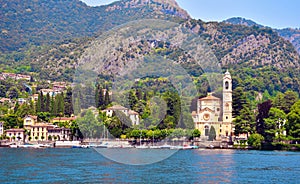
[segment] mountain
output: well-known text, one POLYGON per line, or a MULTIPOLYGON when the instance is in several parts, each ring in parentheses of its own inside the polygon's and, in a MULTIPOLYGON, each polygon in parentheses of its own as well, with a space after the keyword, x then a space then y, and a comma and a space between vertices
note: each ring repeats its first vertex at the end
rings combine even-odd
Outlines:
MULTIPOLYGON (((300 60, 299 55, 292 44, 278 35, 277 31, 267 27, 239 25, 241 23, 249 25, 254 23, 243 20, 238 20, 238 25, 224 22, 207 22, 191 19, 188 14, 177 5, 176 1, 172 0, 167 1, 161 0, 122 0, 106 6, 90 7, 78 0, 18 0, 14 1, 2 1, 1 4, 4 9, 1 13, 4 21, 0 22, 2 33, 0 40, 0 47, 3 52, 0 56, 0 71, 8 71, 18 73, 34 73, 36 78, 58 81, 71 81, 74 73, 74 69, 78 64, 80 58, 89 44, 99 35, 103 32, 128 21, 142 19, 162 19, 176 22, 189 29, 203 38, 210 47, 222 67, 231 69, 232 74, 235 78, 235 86, 242 85, 246 90, 263 92, 267 90, 271 95, 276 91, 284 91, 291 89, 300 92, 300 72, 294 68, 300 68, 300 60)), ((185 55, 174 47, 166 47, 166 43, 157 44, 150 48, 147 44, 150 40, 146 40, 142 43, 135 43, 131 45, 124 45, 122 50, 112 51, 105 64, 112 71, 116 71, 120 66, 129 65, 132 58, 139 58, 142 53, 147 54, 155 52, 174 60, 183 65, 192 76, 196 78, 201 74, 201 68, 195 65, 192 57, 185 55)), ((159 42, 158 39, 152 42, 159 42)))
POLYGON ((223 21, 223 22, 232 24, 237 25, 241 25, 250 26, 248 27, 252 26, 256 26, 260 28, 265 27, 265 26, 258 24, 255 22, 249 19, 247 19, 240 17, 234 17, 223 21))
POLYGON ((298 29, 288 28, 284 28, 286 29, 276 29, 276 30, 279 34, 281 36, 292 43, 297 50, 300 55, 300 30, 298 29))
MULTIPOLYGON (((289 41, 293 44, 299 54, 300 54, 300 30, 298 29, 289 28, 286 28, 282 29, 274 29, 280 36, 289 41)), ((263 27, 267 27, 262 25, 261 25, 251 20, 239 17, 232 17, 234 18, 230 18, 222 22, 233 24, 236 25, 255 26, 262 28, 263 27)))
POLYGON ((96 7, 90 7, 78 0, 16 0, 12 1, 8 0, 0 1, 1 10, 0 13, 1 20, 0 25, 0 52, 16 51, 20 49, 25 48, 31 45, 38 45, 49 44, 71 38, 90 37, 129 21, 146 18, 157 18, 164 19, 181 18, 186 19, 190 18, 186 11, 179 7, 175 0, 128 0, 118 1, 109 5, 96 7))

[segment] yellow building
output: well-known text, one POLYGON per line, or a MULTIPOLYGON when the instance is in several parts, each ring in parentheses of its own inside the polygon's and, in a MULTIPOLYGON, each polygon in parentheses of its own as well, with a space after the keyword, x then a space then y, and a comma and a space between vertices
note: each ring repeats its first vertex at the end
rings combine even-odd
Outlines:
POLYGON ((218 98, 211 95, 200 99, 198 99, 197 106, 197 111, 192 112, 192 115, 195 126, 195 128, 199 129, 201 133, 201 137, 208 138, 210 129, 213 126, 216 132, 216 140, 220 140, 227 137, 232 135, 233 130, 232 119, 232 81, 230 73, 227 71, 223 78, 223 99, 218 98))
POLYGON ((35 124, 36 122, 37 124, 37 116, 28 115, 26 116, 25 117, 23 121, 23 124, 24 128, 28 130, 32 128, 30 127, 35 124))
POLYGON ((48 140, 48 128, 53 128, 54 126, 55 125, 51 125, 46 123, 37 123, 33 125, 32 124, 30 131, 30 136, 32 141, 43 141, 48 140))
MULTIPOLYGON (((55 125, 48 123, 38 123, 38 121, 37 116, 27 115, 24 119, 24 120, 23 124, 25 129, 29 132, 29 136, 24 137, 26 141, 30 140, 31 141, 46 141, 50 139, 51 140, 69 140, 70 138, 71 130, 67 128, 60 128, 56 125, 55 125)), ((52 121, 55 123, 65 122, 68 123, 75 119, 74 117, 70 118, 66 118, 63 117, 59 118, 54 118, 52 121)))

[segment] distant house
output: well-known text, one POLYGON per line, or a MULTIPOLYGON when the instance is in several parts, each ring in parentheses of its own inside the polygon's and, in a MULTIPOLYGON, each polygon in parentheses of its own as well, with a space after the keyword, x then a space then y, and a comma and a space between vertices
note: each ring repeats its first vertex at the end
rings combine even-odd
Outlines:
POLYGON ((55 96, 58 94, 60 94, 62 91, 51 89, 43 89, 39 90, 41 91, 43 95, 45 95, 49 94, 49 95, 54 97, 55 96))
POLYGON ((24 104, 28 101, 26 99, 22 98, 18 98, 17 101, 20 105, 23 104, 24 104))
MULTIPOLYGON (((37 116, 28 115, 24 117, 24 121, 23 122, 24 128, 30 132, 30 141, 39 141, 58 140, 69 140, 70 138, 71 130, 67 128, 60 128, 56 125, 54 125, 50 123, 38 123, 38 119, 37 116)), ((55 118, 51 121, 56 123, 61 122, 70 122, 70 121, 75 119, 75 117, 69 118, 61 117, 59 118, 55 118)), ((28 138, 27 136, 26 141, 28 141, 29 137, 28 138)))
POLYGON ((48 140, 48 129, 55 128, 55 126, 51 124, 47 123, 37 123, 31 126, 30 134, 31 140, 38 141, 44 141, 48 140))
POLYGON ((77 118, 75 117, 55 117, 57 118, 53 118, 51 121, 52 124, 66 123, 70 123, 69 124, 77 118))
POLYGON ((25 134, 24 135, 25 130, 23 129, 9 129, 5 131, 6 133, 6 135, 9 139, 9 141, 15 141, 24 142, 25 134))
POLYGON ((132 123, 132 125, 139 125, 140 122, 139 115, 138 113, 134 111, 120 105, 115 105, 113 106, 108 108, 102 111, 103 112, 105 112, 107 116, 111 117, 113 114, 113 112, 117 111, 122 112, 127 116, 129 117, 132 123))
POLYGON ((4 127, 4 122, 0 122, 0 136, 2 136, 4 132, 4 128, 3 125, 4 127))
POLYGON ((48 135, 47 140, 51 139, 52 140, 59 140, 57 141, 64 140, 70 140, 71 131, 72 130, 68 128, 64 128, 52 127, 53 128, 48 128, 48 135))
POLYGON ((6 79, 10 78, 16 80, 25 80, 29 81, 31 80, 31 76, 27 75, 18 74, 10 73, 2 73, 1 76, 1 78, 6 79))
POLYGON ((40 95, 36 94, 34 94, 31 96, 31 100, 34 102, 37 102, 38 100, 38 96, 40 95))
POLYGON ((10 103, 11 103, 11 99, 7 98, 1 98, 0 101, 1 104, 10 103))
POLYGON ((53 82, 52 85, 53 83, 53 88, 51 88, 55 91, 61 91, 61 92, 65 90, 67 86, 66 83, 62 82, 53 82))
POLYGON ((25 117, 23 121, 23 124, 24 128, 30 130, 31 129, 31 125, 32 127, 36 122, 37 124, 37 116, 28 115, 26 116, 25 117))

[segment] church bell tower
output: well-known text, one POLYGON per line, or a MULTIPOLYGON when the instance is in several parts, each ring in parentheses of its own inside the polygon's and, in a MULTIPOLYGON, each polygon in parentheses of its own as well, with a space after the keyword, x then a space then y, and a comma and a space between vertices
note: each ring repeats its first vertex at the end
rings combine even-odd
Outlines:
POLYGON ((223 122, 230 123, 232 122, 232 79, 230 74, 227 70, 223 78, 223 122))

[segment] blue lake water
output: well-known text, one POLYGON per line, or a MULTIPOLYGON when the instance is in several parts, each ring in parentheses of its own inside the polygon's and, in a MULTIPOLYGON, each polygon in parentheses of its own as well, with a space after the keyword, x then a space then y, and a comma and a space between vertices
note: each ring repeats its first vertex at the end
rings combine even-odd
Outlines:
POLYGON ((161 161, 153 164, 145 165, 128 165, 117 163, 106 158, 93 149, 18 149, 0 148, 0 183, 299 183, 300 177, 300 152, 268 151, 217 150, 180 150, 167 159, 161 161))

